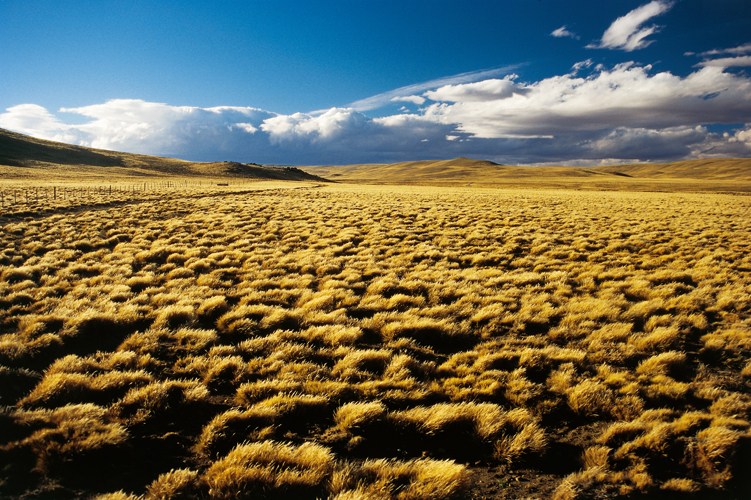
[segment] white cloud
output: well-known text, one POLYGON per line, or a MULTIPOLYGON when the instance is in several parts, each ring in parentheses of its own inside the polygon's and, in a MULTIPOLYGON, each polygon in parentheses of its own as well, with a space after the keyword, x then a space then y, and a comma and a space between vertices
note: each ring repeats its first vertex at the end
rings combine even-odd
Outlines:
POLYGON ((731 133, 726 132, 722 134, 709 134, 700 142, 691 145, 692 155, 698 158, 727 157, 751 157, 751 123, 746 123, 744 127, 731 133))
POLYGON ((425 103, 425 98, 415 95, 408 96, 398 96, 391 99, 391 102, 410 102, 414 104, 421 105, 425 103))
POLYGON ((483 102, 494 101, 511 97, 516 94, 523 95, 529 92, 530 90, 514 82, 518 75, 511 74, 502 79, 491 79, 473 83, 458 85, 448 85, 438 88, 437 90, 425 92, 424 95, 433 101, 466 102, 483 102))
POLYGON ((75 125, 66 125, 41 106, 25 105, 9 108, 5 114, 0 115, 0 126, 42 138, 61 141, 96 148, 201 159, 213 159, 235 150, 243 143, 247 143, 264 120, 277 115, 253 108, 231 107, 202 108, 146 102, 141 100, 117 99, 94 105, 75 108, 62 108, 61 112, 78 114, 90 118, 87 123, 75 125))
POLYGON ((7 109, 6 113, 0 114, 0 127, 26 134, 32 135, 36 137, 44 139, 70 143, 75 143, 81 138, 81 134, 65 124, 43 107, 35 104, 20 104, 7 109))
POLYGON ((278 142, 300 138, 305 138, 311 141, 316 141, 336 138, 341 135, 350 132, 359 127, 366 126, 368 119, 363 115, 347 108, 333 108, 320 115, 315 116, 299 113, 291 115, 279 115, 266 119, 260 126, 261 130, 268 133, 272 142, 278 142))
POLYGON ((634 50, 645 48, 654 41, 644 39, 661 29, 656 25, 641 27, 645 22, 654 17, 665 13, 674 5, 674 1, 655 0, 633 10, 627 14, 615 20, 604 33, 599 43, 587 45, 587 48, 597 48, 618 49, 630 52, 634 50))
POLYGON ((578 62, 573 65, 572 67, 572 71, 574 74, 579 72, 580 70, 591 67, 593 63, 592 59, 586 59, 588 60, 578 62))
POLYGON ((171 153, 182 150, 195 141, 205 142, 212 138, 227 138, 226 131, 235 132, 242 135, 253 133, 263 120, 276 114, 252 108, 230 107, 202 108, 186 106, 171 106, 166 104, 127 99, 115 99, 102 104, 73 108, 62 108, 61 112, 74 113, 92 118, 90 122, 74 127, 93 138, 89 141, 84 141, 82 145, 98 148, 111 149, 136 147, 154 154, 171 153))
POLYGON ((347 107, 359 111, 366 111, 378 108, 393 101, 393 99, 400 96, 411 95, 447 85, 474 82, 490 78, 507 75, 522 66, 522 64, 516 64, 493 69, 468 72, 436 79, 421 83, 406 86, 350 103, 347 107))
POLYGON ((565 25, 550 33, 551 36, 559 38, 562 37, 568 37, 576 39, 579 39, 580 37, 574 33, 568 30, 565 25))
POLYGON ((751 124, 746 124, 745 128, 737 131, 735 133, 732 137, 729 137, 728 143, 741 143, 751 150, 751 124))
POLYGON ((751 53, 751 43, 747 43, 736 47, 724 49, 715 49, 697 54, 693 52, 687 52, 683 55, 689 56, 696 55, 706 58, 701 62, 695 64, 694 67, 700 67, 713 66, 722 68, 735 67, 747 67, 751 66, 751 55, 742 55, 751 53), (727 57, 712 59, 708 59, 708 56, 722 55, 720 54, 730 54, 734 57, 727 57))
MULTIPOLYGON (((722 67, 704 66, 684 77, 665 72, 653 72, 651 67, 627 63, 608 68, 586 61, 575 64, 572 72, 532 82, 518 82, 514 75, 475 82, 446 84, 423 94, 433 102, 418 111, 373 118, 353 108, 333 108, 316 115, 300 113, 285 115, 248 107, 225 107, 203 108, 152 103, 139 100, 119 100, 63 110, 89 118, 85 124, 68 124, 41 106, 30 104, 15 106, 0 115, 0 126, 44 138, 88 146, 140 153, 166 155, 201 161, 233 160, 247 162, 285 164, 340 164, 446 158, 461 156, 481 157, 507 164, 542 164, 546 163, 593 164, 603 161, 668 160, 724 155, 751 156, 751 126, 723 135, 708 132, 707 125, 748 123, 751 115, 751 78, 742 73, 725 72, 722 67)), ((400 92, 394 96, 413 95, 400 92)))
POLYGON ((731 57, 714 59, 703 61, 695 65, 695 67, 705 67, 710 66, 723 68, 732 67, 747 67, 751 66, 751 56, 740 56, 738 57, 731 57))
MULTIPOLYGON (((683 78, 664 72, 650 75, 651 67, 625 63, 608 70, 602 69, 586 78, 570 74, 548 78, 519 88, 512 95, 504 94, 493 100, 478 101, 472 97, 475 84, 454 86, 446 99, 454 104, 437 103, 426 108, 425 115, 438 122, 455 124, 458 130, 480 138, 526 137, 545 137, 566 135, 573 132, 611 130, 619 127, 659 129, 682 126, 693 126, 708 123, 743 123, 751 113, 751 81, 746 77, 723 72, 722 68, 705 67, 683 78), (470 96, 467 100, 455 100, 463 94, 470 96)), ((430 94, 436 98, 440 96, 438 92, 430 94)))
MULTIPOLYGON (((751 43, 748 43, 737 47, 725 49, 716 49, 708 51, 703 52, 697 55, 704 56, 708 56, 724 54, 743 54, 751 52, 751 43)), ((691 53, 685 53, 688 55, 695 55, 692 51, 691 53)))
POLYGON ((252 134, 258 131, 258 128, 249 123, 237 123, 233 125, 229 125, 228 128, 230 130, 238 129, 243 130, 248 133, 252 134))

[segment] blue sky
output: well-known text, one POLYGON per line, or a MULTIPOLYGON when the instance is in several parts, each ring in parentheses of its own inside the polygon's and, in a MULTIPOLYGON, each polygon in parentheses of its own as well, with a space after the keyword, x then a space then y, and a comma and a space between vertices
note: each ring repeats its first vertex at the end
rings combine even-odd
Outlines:
POLYGON ((74 1, 0 0, 0 126, 38 137, 94 147, 199 160, 223 160, 283 164, 338 164, 474 157, 510 164, 594 164, 751 155, 751 10, 746 0, 562 1, 543 0, 481 1, 195 1, 74 1))

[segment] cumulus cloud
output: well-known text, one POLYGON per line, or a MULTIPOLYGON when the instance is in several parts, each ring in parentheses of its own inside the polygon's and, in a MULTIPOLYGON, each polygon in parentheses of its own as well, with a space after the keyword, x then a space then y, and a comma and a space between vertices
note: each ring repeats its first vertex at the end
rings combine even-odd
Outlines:
MULTIPOLYGON (((586 77, 570 74, 553 77, 525 85, 515 84, 518 91, 511 95, 505 94, 494 100, 479 101, 471 98, 448 104, 442 102, 426 107, 425 114, 439 122, 456 124, 458 130, 482 138, 525 137, 545 137, 565 135, 573 131, 593 131, 614 129, 620 127, 659 129, 681 126, 692 126, 710 123, 742 123, 751 114, 751 81, 746 77, 723 72, 721 67, 705 67, 683 78, 667 72, 650 74, 651 67, 625 63, 608 70, 601 69, 586 77)), ((451 95, 473 94, 472 84, 451 87, 451 95)))
POLYGON ((281 115, 266 119, 260 126, 261 130, 267 132, 272 142, 279 142, 301 138, 305 138, 311 141, 329 140, 337 138, 343 134, 351 133, 358 129, 362 129, 368 126, 368 117, 347 108, 332 108, 321 115, 313 116, 301 113, 290 115, 281 115))
POLYGON ((7 109, 6 113, 0 114, 0 127, 48 140, 71 143, 77 143, 81 138, 81 134, 65 124, 43 107, 35 104, 21 104, 7 109))
POLYGON ((629 52, 646 47, 655 41, 645 39, 660 30, 660 26, 655 25, 642 27, 649 19, 667 12, 674 5, 674 1, 655 0, 633 10, 625 15, 616 19, 604 33, 599 43, 588 44, 586 48, 595 48, 618 49, 629 52))
POLYGON ((83 134, 79 143, 86 146, 105 149, 136 149, 153 154, 178 154, 210 140, 216 140, 218 144, 225 144, 229 147, 240 138, 253 134, 264 120, 275 115, 255 108, 229 107, 202 108, 186 106, 173 106, 130 99, 117 99, 100 104, 74 108, 62 108, 61 112, 74 113, 90 118, 90 122, 74 127, 83 134))
POLYGON ((243 144, 252 141, 252 136, 264 120, 277 114, 253 108, 235 107, 202 108, 185 106, 173 106, 130 99, 118 99, 99 104, 75 108, 61 108, 61 112, 78 114, 90 118, 87 123, 67 126, 43 108, 33 105, 23 105, 10 108, 0 118, 0 126, 26 133, 42 138, 72 143, 89 147, 209 160, 233 151, 243 144))
POLYGON ((393 101, 397 97, 416 94, 443 86, 448 85, 480 81, 485 79, 508 75, 523 65, 521 63, 492 69, 461 73, 399 88, 350 103, 347 107, 362 112, 378 108, 393 101))
MULTIPOLYGON (((424 91, 421 97, 431 102, 417 111, 374 118, 350 107, 334 108, 315 114, 297 113, 284 115, 249 107, 200 108, 132 100, 116 100, 62 111, 89 118, 84 124, 68 124, 41 106, 30 104, 15 106, 0 115, 0 126, 39 137, 93 147, 206 161, 228 160, 280 164, 337 164, 404 161, 408 159, 443 159, 461 156, 482 157, 505 164, 595 164, 602 161, 663 161, 725 155, 751 156, 751 77, 716 66, 706 65, 683 77, 630 62, 606 68, 588 60, 575 64, 570 73, 524 83, 514 75, 464 83, 454 82, 424 91), (741 129, 725 134, 710 133, 706 125, 713 124, 747 124, 741 129)), ((415 95, 399 92, 394 97, 415 95)))
POLYGON ((746 123, 743 128, 730 132, 707 134, 705 138, 701 141, 691 145, 692 155, 695 157, 707 158, 718 157, 747 157, 751 156, 751 123, 746 123))
POLYGON ((569 38, 579 39, 580 37, 574 33, 568 30, 566 26, 565 25, 555 30, 550 34, 551 36, 559 38, 564 37, 571 37, 569 38))
POLYGON ((509 98, 516 94, 519 95, 524 95, 528 93, 529 89, 515 83, 517 75, 513 74, 501 79, 493 79, 461 85, 448 85, 438 88, 437 90, 425 92, 424 95, 433 101, 454 102, 483 102, 494 101, 509 98))
POLYGON ((425 103, 425 98, 415 95, 408 96, 398 96, 391 99, 392 102, 410 102, 414 104, 421 105, 425 103))

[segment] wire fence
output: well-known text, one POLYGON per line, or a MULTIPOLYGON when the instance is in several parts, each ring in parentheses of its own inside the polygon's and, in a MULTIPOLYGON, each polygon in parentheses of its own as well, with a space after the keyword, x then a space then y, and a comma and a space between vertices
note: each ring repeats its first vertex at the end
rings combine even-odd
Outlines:
POLYGON ((122 202, 155 200, 193 194, 232 190, 239 188, 246 188, 253 184, 261 184, 261 182, 251 179, 222 180, 202 179, 175 179, 158 181, 101 183, 55 184, 46 182, 36 185, 29 181, 22 183, 0 183, 0 215, 5 216, 24 215, 29 213, 48 212, 69 208, 94 205, 105 206, 122 202))

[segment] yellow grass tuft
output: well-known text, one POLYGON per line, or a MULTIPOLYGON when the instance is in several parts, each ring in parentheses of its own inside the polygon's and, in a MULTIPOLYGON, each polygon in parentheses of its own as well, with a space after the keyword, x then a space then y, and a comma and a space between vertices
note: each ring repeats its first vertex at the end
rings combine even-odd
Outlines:
POLYGON ((194 498, 198 480, 198 472, 188 469, 174 469, 166 473, 162 474, 147 487, 147 491, 145 496, 146 500, 174 500, 194 498))
POLYGON ((673 491, 681 493, 694 493, 700 490, 700 485, 696 481, 686 478, 673 478, 664 482, 660 487, 662 489, 668 491, 673 491))
POLYGON ((583 415, 594 416, 612 414, 616 406, 616 398, 614 393, 603 384, 595 380, 588 380, 582 381, 567 391, 568 403, 571 409, 577 413, 583 415))
POLYGON ((383 420, 387 412, 387 408, 380 402, 356 402, 345 404, 338 408, 335 414, 335 422, 343 429, 350 432, 355 429, 360 430, 364 427, 368 426, 383 420))
POLYGON ((53 474, 63 472, 83 458, 94 456, 108 457, 128 440, 128 432, 124 427, 118 424, 106 422, 105 408, 90 404, 68 405, 51 410, 20 411, 14 416, 19 423, 29 425, 36 429, 26 438, 10 445, 10 449, 27 449, 35 455, 35 465, 34 470, 42 474, 53 474))
POLYGON ((382 460, 367 460, 357 466, 351 466, 338 470, 331 481, 334 498, 347 499, 394 498, 413 500, 429 498, 438 500, 454 498, 461 494, 468 486, 468 479, 465 467, 448 460, 437 460, 425 459, 406 461, 382 460))
POLYGON ((209 498, 235 498, 269 491, 281 493, 319 491, 325 479, 334 468, 334 456, 328 448, 312 443, 305 443, 299 446, 271 441, 243 444, 234 448, 228 455, 213 463, 201 479, 208 487, 209 498))

